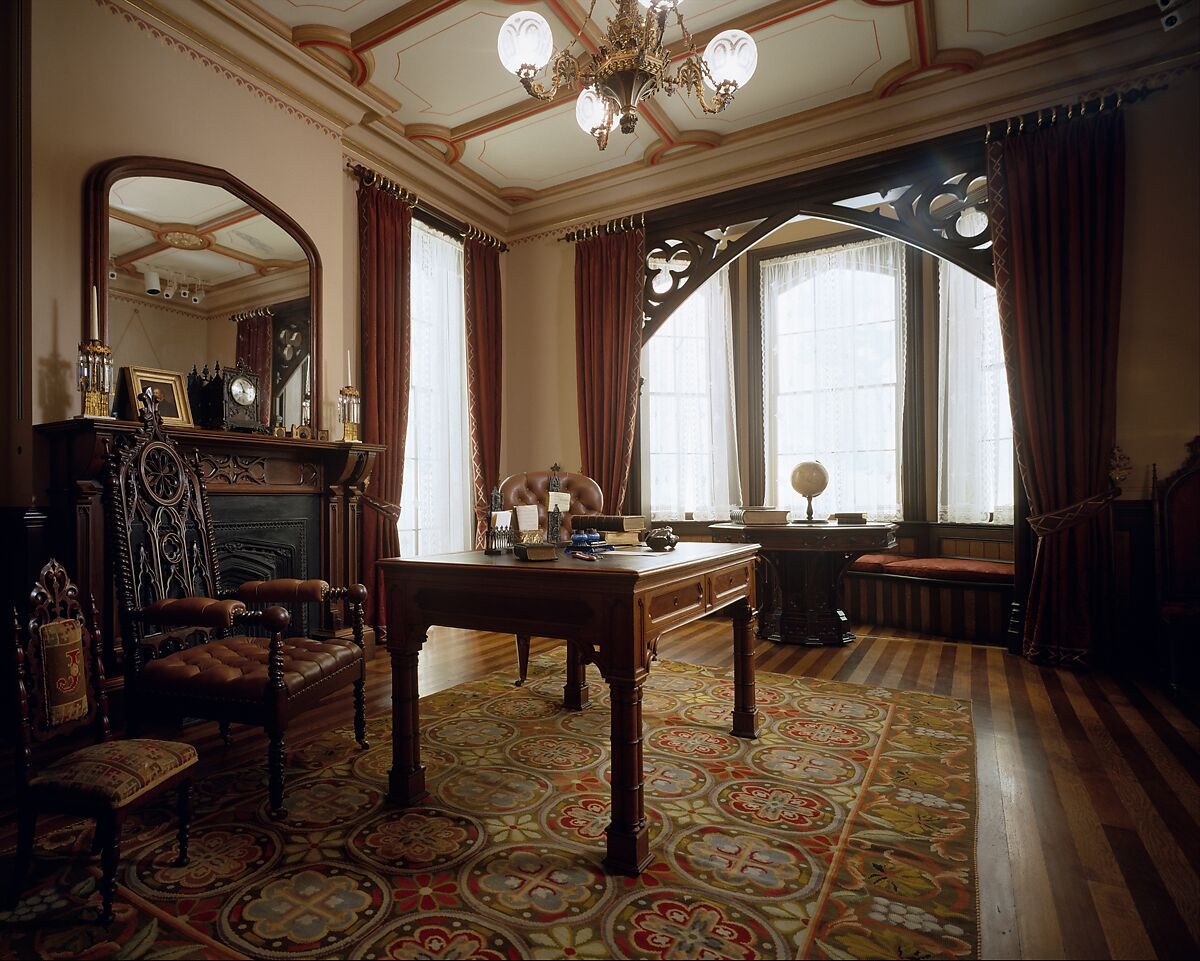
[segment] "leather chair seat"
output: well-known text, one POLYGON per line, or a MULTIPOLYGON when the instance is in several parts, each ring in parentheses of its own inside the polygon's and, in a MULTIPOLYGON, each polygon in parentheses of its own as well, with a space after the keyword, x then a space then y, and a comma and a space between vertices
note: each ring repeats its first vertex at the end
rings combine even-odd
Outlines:
MULTIPOLYGON (((268 679, 268 639, 236 636, 206 643, 147 662, 139 677, 139 686, 148 693, 247 701, 261 704, 268 679)), ((363 651, 349 640, 330 639, 321 641, 305 638, 288 638, 283 641, 283 681, 289 697, 362 660, 363 651)))

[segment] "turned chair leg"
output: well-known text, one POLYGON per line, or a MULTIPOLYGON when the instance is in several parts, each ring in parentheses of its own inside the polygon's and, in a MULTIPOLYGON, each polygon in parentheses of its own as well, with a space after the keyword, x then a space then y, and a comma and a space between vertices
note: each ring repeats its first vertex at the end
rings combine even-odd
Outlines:
POLYGON ((354 684, 354 706, 355 714, 354 721, 355 739, 363 750, 369 748, 367 737, 365 710, 365 678, 360 677, 354 684))
POLYGON ((232 742, 230 731, 231 723, 229 720, 221 720, 219 723, 219 730, 225 747, 230 747, 232 742))
POLYGON ((178 845, 178 853, 175 865, 179 867, 186 866, 189 861, 188 851, 191 810, 190 792, 191 785, 189 780, 185 780, 179 784, 177 807, 178 829, 177 839, 178 845))
POLYGON ((526 635, 516 635, 516 645, 518 658, 519 678, 515 685, 519 687, 523 685, 527 678, 530 649, 530 636, 526 635))
POLYGON ((284 769, 285 747, 283 731, 269 731, 268 762, 270 814, 273 819, 286 819, 287 813, 283 806, 284 792, 284 769))
POLYGON ((27 804, 22 806, 18 818, 18 843, 8 900, 9 909, 15 908, 20 901, 25 881, 28 875, 32 862, 37 816, 37 809, 27 804))
POLYGON ((102 873, 100 888, 102 899, 102 908, 98 921, 102 925, 109 925, 113 920, 113 904, 116 888, 116 873, 120 857, 121 837, 121 823, 115 816, 107 815, 98 820, 98 828, 104 832, 104 844, 101 861, 102 873))

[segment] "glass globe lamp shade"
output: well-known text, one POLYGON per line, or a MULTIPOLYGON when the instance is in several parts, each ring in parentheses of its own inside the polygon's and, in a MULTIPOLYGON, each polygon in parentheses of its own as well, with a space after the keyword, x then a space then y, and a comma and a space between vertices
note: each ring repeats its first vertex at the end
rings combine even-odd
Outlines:
POLYGON ((752 37, 743 30, 731 29, 716 35, 706 46, 703 56, 712 78, 704 77, 705 86, 715 90, 717 85, 726 82, 736 83, 739 89, 744 87, 752 77, 757 67, 757 47, 752 37))
POLYGON ((520 11, 508 17, 499 31, 497 43, 498 55, 505 69, 517 74, 524 65, 539 70, 548 63, 553 52, 553 37, 549 24, 539 13, 530 11, 520 11))
POLYGON ((611 130, 615 120, 616 110, 609 109, 609 105, 605 98, 596 91, 595 87, 589 87, 582 90, 577 98, 576 111, 576 119, 579 126, 585 133, 592 134, 595 129, 599 128, 611 130))

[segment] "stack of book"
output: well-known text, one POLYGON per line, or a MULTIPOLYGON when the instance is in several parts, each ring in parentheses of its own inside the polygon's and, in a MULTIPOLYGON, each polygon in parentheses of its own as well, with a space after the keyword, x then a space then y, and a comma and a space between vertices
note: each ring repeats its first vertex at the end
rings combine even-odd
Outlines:
POLYGON ((775 507, 740 507, 731 509, 730 516, 731 522, 749 526, 784 525, 788 523, 789 510, 775 507))
POLYGON ((574 515, 572 519, 572 530, 595 530, 604 534, 604 541, 611 546, 637 546, 640 542, 640 536, 647 526, 646 517, 639 515, 574 515))

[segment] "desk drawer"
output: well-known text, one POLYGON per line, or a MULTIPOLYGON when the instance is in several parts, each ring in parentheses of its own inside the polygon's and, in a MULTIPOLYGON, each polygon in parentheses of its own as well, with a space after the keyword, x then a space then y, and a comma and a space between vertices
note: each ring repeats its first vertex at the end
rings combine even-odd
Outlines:
POLYGON ((754 563, 749 563, 714 574, 706 575, 708 607, 716 607, 729 601, 730 599, 747 595, 754 575, 754 563))
POLYGON ((706 611, 705 585, 701 578, 693 581, 661 589, 647 596, 644 609, 645 627, 659 632, 679 623, 685 623, 706 611))

